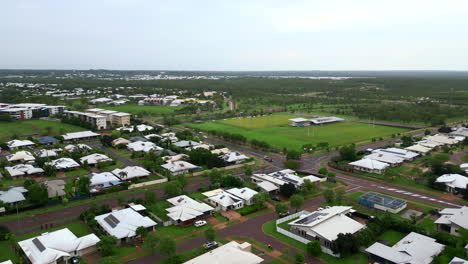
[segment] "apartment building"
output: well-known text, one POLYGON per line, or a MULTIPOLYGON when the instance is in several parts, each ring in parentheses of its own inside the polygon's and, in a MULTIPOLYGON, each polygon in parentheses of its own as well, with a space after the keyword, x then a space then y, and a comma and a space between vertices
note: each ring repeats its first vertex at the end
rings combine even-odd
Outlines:
POLYGON ((86 110, 86 112, 98 115, 104 116, 109 126, 126 126, 130 125, 130 116, 132 116, 128 113, 119 112, 111 110, 107 110, 98 108, 92 108, 94 109, 90 109, 86 110))
POLYGON ((76 111, 64 111, 64 115, 69 118, 79 118, 93 125, 98 129, 96 130, 103 130, 107 128, 107 121, 105 116, 99 115, 91 113, 87 113, 76 111))

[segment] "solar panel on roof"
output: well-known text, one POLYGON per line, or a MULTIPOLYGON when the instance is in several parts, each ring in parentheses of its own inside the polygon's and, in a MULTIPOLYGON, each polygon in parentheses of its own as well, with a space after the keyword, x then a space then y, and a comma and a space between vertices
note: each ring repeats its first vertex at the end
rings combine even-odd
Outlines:
POLYGON ((109 224, 110 227, 111 225, 111 228, 115 228, 120 221, 111 214, 109 215, 108 216, 104 218, 104 221, 109 224))
POLYGON ((327 213, 324 213, 316 212, 312 214, 297 221, 296 223, 299 224, 308 224, 313 222, 319 217, 325 215, 327 215, 327 213))
POLYGON ((389 197, 382 196, 378 194, 374 193, 367 193, 363 195, 362 195, 360 199, 362 201, 367 201, 376 204, 382 205, 389 208, 396 209, 401 207, 406 204, 406 202, 398 199, 394 199, 389 197))
POLYGON ((40 242, 38 238, 34 238, 32 241, 33 243, 37 248, 40 252, 43 252, 45 249, 44 245, 40 242))
POLYGON ((121 222, 113 215, 111 214, 107 217, 110 217, 112 220, 113 221, 117 224, 121 222))

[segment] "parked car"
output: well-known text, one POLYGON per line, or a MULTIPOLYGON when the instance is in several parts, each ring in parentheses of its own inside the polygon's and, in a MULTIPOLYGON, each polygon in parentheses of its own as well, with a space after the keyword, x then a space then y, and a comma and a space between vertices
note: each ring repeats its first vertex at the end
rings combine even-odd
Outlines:
POLYGON ((215 241, 210 241, 212 242, 208 242, 204 244, 203 243, 203 247, 206 249, 210 249, 218 247, 218 243, 215 241))
POLYGON ((273 159, 272 158, 268 156, 264 156, 263 159, 269 162, 273 162, 273 159))
POLYGON ((199 221, 194 222, 194 226, 196 227, 200 227, 206 225, 207 223, 207 222, 203 220, 199 220, 199 221))
POLYGON ((279 214, 280 217, 284 217, 290 214, 290 213, 288 210, 287 212, 283 212, 279 214))
POLYGON ((280 201, 282 200, 278 197, 273 197, 272 200, 276 201, 280 201))
POLYGON ((78 258, 74 257, 71 258, 71 263, 74 264, 80 264, 80 260, 78 258))

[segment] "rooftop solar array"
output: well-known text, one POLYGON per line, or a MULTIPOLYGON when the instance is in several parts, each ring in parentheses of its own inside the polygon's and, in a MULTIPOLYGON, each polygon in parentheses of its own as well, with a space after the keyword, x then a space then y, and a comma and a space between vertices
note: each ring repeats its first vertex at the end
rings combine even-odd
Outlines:
POLYGON ((295 222, 297 224, 306 225, 311 223, 318 219, 318 218, 322 216, 327 215, 327 213, 316 212, 312 214, 311 214, 306 217, 295 222))
POLYGON ((388 208, 395 209, 399 208, 405 205, 407 203, 404 201, 384 196, 374 193, 366 193, 360 197, 359 202, 365 204, 369 203, 376 204, 384 206, 388 208))
POLYGON ((108 216, 104 218, 104 221, 108 224, 113 228, 115 228, 120 221, 114 216, 111 214, 109 215, 108 216))
POLYGON ((45 249, 44 245, 42 244, 38 238, 34 238, 32 241, 32 242, 37 248, 40 252, 43 252, 45 249))

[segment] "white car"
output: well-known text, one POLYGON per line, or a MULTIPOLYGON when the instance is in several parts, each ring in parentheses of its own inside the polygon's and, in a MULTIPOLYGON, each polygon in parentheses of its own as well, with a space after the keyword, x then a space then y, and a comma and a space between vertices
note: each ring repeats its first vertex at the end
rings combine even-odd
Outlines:
POLYGON ((200 221, 196 221, 194 224, 195 227, 199 227, 203 226, 207 224, 207 222, 203 220, 198 220, 200 221))

